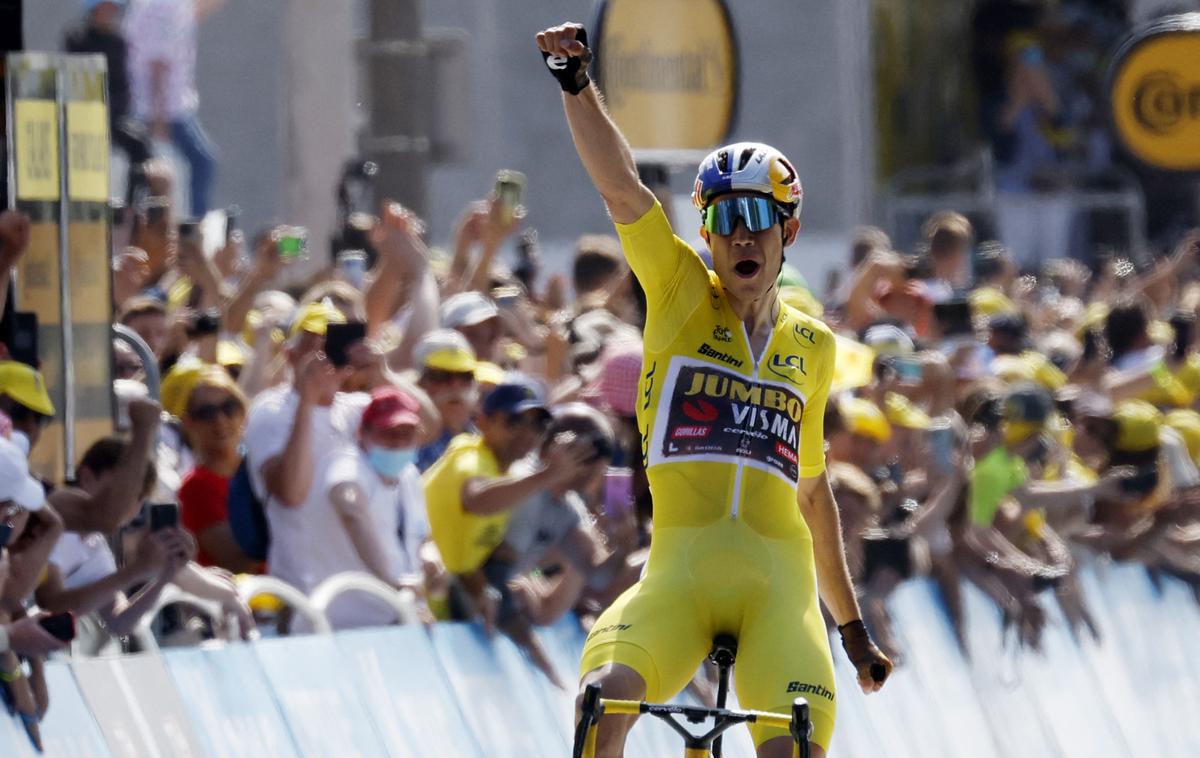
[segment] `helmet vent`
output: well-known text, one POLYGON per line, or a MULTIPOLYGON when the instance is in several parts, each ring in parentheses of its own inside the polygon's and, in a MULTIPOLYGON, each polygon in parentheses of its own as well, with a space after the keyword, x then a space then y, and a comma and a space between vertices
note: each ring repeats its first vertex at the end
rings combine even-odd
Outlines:
POLYGON ((740 171, 744 169, 754 155, 756 151, 754 147, 748 147, 743 150, 740 156, 737 170, 740 171))
POLYGON ((717 157, 717 168, 722 173, 728 173, 730 170, 729 166, 730 158, 730 154, 728 150, 722 150, 717 157))

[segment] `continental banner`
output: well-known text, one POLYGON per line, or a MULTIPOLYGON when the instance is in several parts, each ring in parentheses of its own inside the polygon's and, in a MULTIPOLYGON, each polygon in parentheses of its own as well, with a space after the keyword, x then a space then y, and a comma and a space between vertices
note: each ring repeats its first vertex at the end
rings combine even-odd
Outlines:
POLYGON ((16 200, 23 201, 57 200, 60 195, 58 105, 53 99, 17 98, 13 104, 13 132, 16 187, 16 200))
POLYGON ((604 92, 608 110, 634 149, 706 150, 724 142, 732 127, 737 97, 738 65, 734 32, 727 9, 721 0, 608 0, 601 5, 593 47, 597 58, 593 69, 604 92))
POLYGON ((798 458, 799 431, 805 404, 805 398, 788 384, 749 378, 705 362, 676 356, 671 362, 663 392, 670 402, 660 402, 649 454, 649 464, 695 461, 742 463, 775 474, 794 486, 799 477, 798 458))
POLYGON ((1165 170, 1184 172, 1200 172, 1200 14, 1193 13, 1160 19, 1133 32, 1117 51, 1110 72, 1109 84, 1111 116, 1117 134, 1127 150, 1146 165, 1165 170))

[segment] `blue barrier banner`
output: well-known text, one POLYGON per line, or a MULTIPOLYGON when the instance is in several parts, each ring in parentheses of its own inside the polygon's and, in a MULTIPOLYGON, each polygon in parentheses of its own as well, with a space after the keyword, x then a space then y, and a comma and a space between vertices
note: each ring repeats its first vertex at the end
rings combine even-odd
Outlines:
POLYGON ((388 754, 376 730, 375 725, 359 695, 359 684, 350 673, 350 665, 342 656, 333 636, 324 635, 303 636, 259 641, 253 647, 284 715, 300 754, 314 758, 333 756, 384 756, 388 754))
POLYGON ((165 652, 166 665, 179 691, 186 694, 183 701, 207 756, 233 757, 284 756, 296 754, 297 750, 278 705, 251 646, 239 643, 217 649, 179 648, 165 652))
POLYGON ((83 696, 95 718, 114 757, 186 758, 205 755, 195 734, 176 687, 158 654, 140 654, 114 658, 73 660, 71 667, 83 696))
POLYGON ((359 686, 359 692, 390 755, 395 756, 454 756, 464 758, 487 758, 464 718, 460 705, 438 662, 426 629, 422 626, 401 626, 340 632, 337 636, 337 644, 359 686))
POLYGON ((99 727, 83 699, 69 665, 61 660, 46 663, 45 672, 47 687, 50 694, 50 708, 41 723, 41 730, 46 756, 62 756, 66 758, 107 758, 111 755, 99 727))
POLYGON ((564 736, 568 728, 561 723, 561 716, 547 703, 543 693, 531 678, 542 675, 529 669, 514 681, 507 678, 513 656, 520 656, 511 642, 501 635, 489 640, 479 626, 462 624, 439 624, 432 629, 433 646, 467 720, 489 758, 524 758, 528 756, 552 756, 568 754, 569 744, 564 736))

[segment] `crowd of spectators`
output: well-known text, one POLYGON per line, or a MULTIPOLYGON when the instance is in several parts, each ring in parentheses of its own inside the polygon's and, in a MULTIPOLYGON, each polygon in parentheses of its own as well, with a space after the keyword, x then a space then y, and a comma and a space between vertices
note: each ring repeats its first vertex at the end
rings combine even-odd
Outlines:
MULTIPOLYGON (((543 275, 523 208, 508 208, 498 195, 466 201, 446 252, 429 248, 421 219, 386 200, 370 223, 365 277, 340 258, 298 289, 273 289, 298 256, 287 226, 246 235, 234 225, 178 223, 207 208, 195 189, 188 213, 173 207, 171 170, 150 157, 135 167, 148 192, 113 231, 113 317, 143 339, 157 366, 148 367, 122 342, 112 344, 118 433, 88 447, 71 482, 38 482, 26 462, 56 412, 38 367, 19 363, 0 345, 0 679, 32 730, 48 702, 38 660, 66 645, 41 623, 68 610, 121 639, 144 622, 169 584, 214 603, 224 618, 201 621, 182 611, 155 623, 161 638, 303 632, 306 621, 275 602, 246 605, 237 592, 238 575, 269 574, 307 593, 343 572, 357 572, 413 597, 424 620, 475 620, 514 639, 553 681, 558 679, 532 630, 574 611, 585 626, 639 576, 654 525, 638 419, 643 298, 613 236, 588 234, 577 241, 569 277, 543 275), (155 522, 166 504, 177 504, 178 524, 155 522), (520 243, 520 268, 507 266, 505 251, 520 243), (153 374, 161 374, 161 402, 150 399, 153 374)), ((838 334, 838 361, 826 420, 827 456, 851 567, 874 638, 902 666, 905 652, 889 634, 887 597, 905 579, 929 574, 937 583, 965 654, 963 621, 962 583, 972 582, 995 601, 1024 644, 1037 647, 1048 603, 1059 603, 1077 634, 1100 635, 1078 587, 1077 568, 1093 556, 1143 563, 1156 574, 1180 577, 1200 593, 1200 359, 1193 325, 1200 306, 1200 234, 1191 232, 1149 269, 1117 257, 1093 268, 1061 256, 1018 268, 1023 253, 977 239, 966 217, 947 210, 928 219, 917 251, 896 252, 883 229, 859 229, 847 257, 848 282, 836 292, 815 293, 802 284, 803 238, 781 276, 781 297, 829 324, 838 334)), ((347 592, 328 608, 335 629, 393 623, 396 611, 373 594, 347 592)), ((9 210, 0 215, 0 300, 29 242, 29 219, 9 210)), ((92 21, 120 2, 89 3, 92 21)))

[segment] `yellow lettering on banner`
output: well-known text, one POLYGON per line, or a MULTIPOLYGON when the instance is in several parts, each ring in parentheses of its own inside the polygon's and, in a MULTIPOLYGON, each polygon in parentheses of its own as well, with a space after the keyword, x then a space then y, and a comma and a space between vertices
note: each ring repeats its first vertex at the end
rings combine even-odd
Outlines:
POLYGON ((109 148, 108 113, 105 103, 93 101, 76 101, 67 103, 66 109, 68 170, 68 194, 71 201, 82 201, 106 202, 109 198, 109 148))
POLYGON ((57 108, 54 100, 36 99, 16 99, 14 103, 14 123, 16 194, 18 200, 57 200, 60 196, 59 151, 59 136, 57 108))

